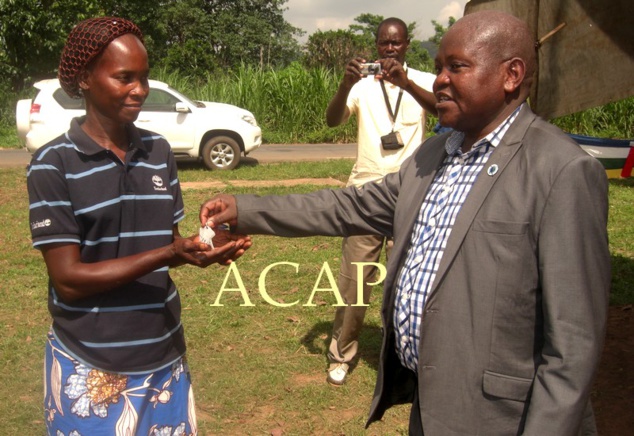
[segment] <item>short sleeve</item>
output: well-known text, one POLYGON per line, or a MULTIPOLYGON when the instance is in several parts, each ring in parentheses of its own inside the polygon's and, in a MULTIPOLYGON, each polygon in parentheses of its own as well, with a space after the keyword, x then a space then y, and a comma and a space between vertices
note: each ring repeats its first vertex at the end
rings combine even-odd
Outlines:
POLYGON ((80 229, 75 218, 67 183, 62 169, 51 163, 33 160, 27 169, 27 187, 29 198, 29 221, 33 246, 36 248, 44 244, 61 242, 80 243, 80 229))

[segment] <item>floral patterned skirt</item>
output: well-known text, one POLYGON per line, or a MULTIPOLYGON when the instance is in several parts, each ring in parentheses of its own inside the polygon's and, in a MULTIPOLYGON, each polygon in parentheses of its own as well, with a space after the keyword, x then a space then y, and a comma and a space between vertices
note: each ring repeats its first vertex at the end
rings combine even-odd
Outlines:
POLYGON ((144 435, 171 436, 196 435, 197 431, 194 401, 188 366, 183 357, 169 367, 155 372, 138 375, 129 375, 105 372, 85 365, 66 353, 50 331, 47 339, 44 372, 45 389, 44 396, 45 420, 49 436, 95 436, 144 435))

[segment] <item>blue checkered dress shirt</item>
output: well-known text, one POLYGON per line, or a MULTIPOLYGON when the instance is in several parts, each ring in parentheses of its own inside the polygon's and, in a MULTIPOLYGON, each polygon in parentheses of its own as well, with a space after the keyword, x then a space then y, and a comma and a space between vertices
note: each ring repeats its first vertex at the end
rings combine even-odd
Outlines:
POLYGON ((394 326, 396 338, 396 351, 403 365, 417 373, 421 324, 424 306, 434 280, 451 231, 457 216, 479 174, 486 164, 491 154, 519 113, 521 105, 507 119, 488 135, 476 143, 469 152, 463 153, 460 148, 465 140, 462 132, 454 131, 446 141, 445 148, 448 155, 441 165, 425 197, 419 214, 414 225, 412 236, 404 265, 400 272, 397 283, 394 317, 394 326))

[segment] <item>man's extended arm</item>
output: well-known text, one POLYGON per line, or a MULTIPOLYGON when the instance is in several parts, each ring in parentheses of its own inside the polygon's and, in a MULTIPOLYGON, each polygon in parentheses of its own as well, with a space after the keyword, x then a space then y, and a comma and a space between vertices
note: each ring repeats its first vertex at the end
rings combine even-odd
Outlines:
POLYGON ((266 234, 287 237, 296 237, 320 235, 327 236, 342 236, 374 234, 392 235, 394 213, 401 183, 399 173, 390 173, 380 183, 368 182, 360 188, 355 187, 333 190, 322 190, 307 194, 294 194, 282 196, 229 195, 225 194, 216 195, 201 206, 200 217, 201 223, 215 226, 221 223, 229 223, 236 231, 252 234, 266 234))

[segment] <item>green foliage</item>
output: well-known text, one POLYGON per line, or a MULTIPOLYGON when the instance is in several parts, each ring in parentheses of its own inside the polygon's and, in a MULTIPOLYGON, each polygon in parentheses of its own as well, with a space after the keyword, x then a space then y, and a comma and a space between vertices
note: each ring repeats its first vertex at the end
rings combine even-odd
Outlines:
MULTIPOLYGON (((345 65, 353 58, 360 57, 370 60, 377 58, 376 43, 376 36, 379 24, 384 20, 384 16, 371 14, 361 14, 355 18, 356 24, 351 24, 347 30, 325 31, 318 31, 310 35, 307 43, 304 48, 305 52, 302 63, 308 67, 326 67, 341 72, 345 69, 345 65)), ((433 60, 426 49, 422 47, 420 41, 412 40, 406 55, 406 60, 409 66, 416 69, 430 72, 434 71, 433 60)), ((414 35, 416 28, 416 22, 407 23, 409 35, 414 35)))
POLYGON ((32 98, 34 95, 34 89, 32 88, 16 92, 11 89, 9 83, 0 80, 0 148, 19 148, 20 144, 17 137, 17 133, 15 115, 16 105, 19 99, 32 98))
POLYGON ((406 61, 409 66, 420 71, 433 72, 435 71, 434 60, 431 56, 427 49, 423 48, 419 42, 420 41, 411 41, 408 51, 406 55, 406 61))
POLYGON ((283 20, 284 0, 164 0, 158 6, 154 0, 22 0, 0 2, 0 82, 9 84, 11 89, 19 90, 42 78, 55 76, 60 55, 67 36, 73 26, 83 19, 96 16, 122 16, 135 22, 143 31, 152 67, 164 66, 187 75, 200 75, 206 72, 231 69, 241 64, 278 67, 287 65, 299 57, 299 45, 294 38, 304 33, 283 20))
MULTIPOLYGON (((384 20, 384 16, 372 14, 364 13, 355 18, 355 21, 360 24, 351 24, 349 27, 350 30, 359 34, 370 44, 374 44, 378 30, 379 24, 384 20)), ((408 30, 414 30, 411 28, 408 25, 408 30)), ((410 26, 416 26, 413 22, 410 26)))
POLYGON ((428 41, 432 42, 438 47, 442 38, 447 31, 457 20, 453 17, 449 17, 447 27, 445 27, 440 23, 434 20, 431 21, 434 27, 435 32, 432 37, 428 38, 428 41))
POLYGON ((8 80, 13 88, 21 87, 28 81, 42 77, 56 69, 59 61, 59 56, 67 34, 76 22, 98 12, 95 2, 82 7, 86 2, 80 1, 53 1, 23 0, 21 1, 6 1, 0 2, 0 17, 3 17, 0 33, 0 75, 8 80))
POLYGON ((308 42, 305 47, 307 54, 303 59, 303 63, 309 68, 318 68, 322 67, 335 70, 340 72, 344 70, 347 63, 352 59, 359 57, 370 60, 374 58, 376 54, 373 44, 368 44, 366 39, 350 30, 332 30, 328 31, 318 31, 309 36, 308 42))
POLYGON ((299 45, 293 37, 302 35, 302 31, 292 26, 284 20, 282 6, 288 0, 184 0, 173 3, 163 11, 161 22, 164 26, 164 45, 158 65, 179 71, 186 75, 204 76, 205 73, 230 70, 241 64, 264 67, 282 67, 299 57, 299 45))
POLYGON ((226 0, 207 1, 213 7, 204 11, 214 16, 215 26, 212 40, 216 38, 218 42, 213 43, 223 67, 229 67, 237 65, 243 62, 251 65, 268 66, 284 66, 298 54, 298 48, 292 37, 302 33, 284 20, 282 5, 288 0, 226 0))
POLYGON ((148 47, 152 46, 155 17, 151 12, 157 10, 154 2, 143 0, 20 0, 20 1, 0 1, 0 82, 7 82, 13 90, 30 86, 31 82, 54 75, 57 69, 61 52, 67 36, 73 26, 80 21, 90 17, 106 15, 122 16, 134 20, 148 37, 148 47))
POLYGON ((551 120, 552 122, 563 130, 570 133, 600 137, 606 138, 625 139, 634 139, 634 97, 630 97, 622 100, 584 111, 551 120))
POLYGON ((208 74, 204 80, 195 80, 187 78, 176 80, 173 74, 168 74, 164 68, 153 74, 157 79, 166 81, 192 98, 199 100, 224 102, 240 106, 253 112, 263 130, 264 140, 269 143, 320 142, 356 142, 356 121, 352 120, 343 126, 333 129, 327 127, 325 121, 325 111, 329 101, 336 91, 340 78, 336 73, 325 68, 306 69, 298 63, 294 63, 283 69, 261 68, 243 65, 239 68, 225 74, 208 74))

